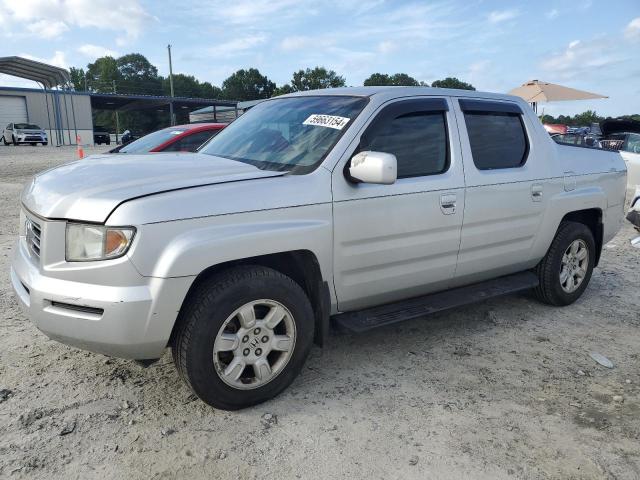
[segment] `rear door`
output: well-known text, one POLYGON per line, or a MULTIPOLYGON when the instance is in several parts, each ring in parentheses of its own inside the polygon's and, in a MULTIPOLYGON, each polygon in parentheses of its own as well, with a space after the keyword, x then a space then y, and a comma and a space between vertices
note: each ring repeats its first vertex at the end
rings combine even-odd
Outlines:
POLYGON ((339 311, 348 311, 411 297, 446 288, 454 275, 458 251, 464 204, 464 182, 458 134, 449 99, 420 97, 389 102, 379 108, 372 120, 355 139, 333 172, 334 218, 334 279, 339 311), (398 180, 390 186, 348 182, 344 173, 345 165, 354 154, 363 150, 380 151, 396 155, 398 162, 398 180))
POLYGON ((455 104, 462 145, 466 186, 466 197, 460 249, 454 284, 465 284, 519 271, 532 266, 532 246, 544 212, 548 190, 545 179, 551 174, 545 170, 546 164, 530 135, 534 130, 520 106, 516 102, 460 98, 455 104))

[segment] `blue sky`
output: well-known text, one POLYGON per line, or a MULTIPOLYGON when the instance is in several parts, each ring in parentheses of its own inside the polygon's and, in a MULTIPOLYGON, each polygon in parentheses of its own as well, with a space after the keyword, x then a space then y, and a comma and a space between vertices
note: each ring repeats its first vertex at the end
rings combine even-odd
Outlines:
MULTIPOLYGON (((83 66, 104 54, 143 53, 165 76, 168 72, 166 44, 173 44, 174 73, 188 73, 218 85, 235 70, 254 66, 278 84, 289 82, 293 70, 320 65, 333 69, 346 78, 348 85, 360 85, 369 74, 405 72, 419 80, 429 81, 452 75, 471 83, 479 90, 505 92, 531 79, 541 79, 610 96, 606 100, 544 104, 545 112, 571 114, 591 108, 604 115, 640 113, 640 0, 523 1, 459 0, 425 1, 343 0, 307 1, 303 0, 163 1, 125 0, 0 0, 0 55, 22 55, 64 66, 83 66)), ((0 75, 0 85, 28 85, 24 81, 0 75)))

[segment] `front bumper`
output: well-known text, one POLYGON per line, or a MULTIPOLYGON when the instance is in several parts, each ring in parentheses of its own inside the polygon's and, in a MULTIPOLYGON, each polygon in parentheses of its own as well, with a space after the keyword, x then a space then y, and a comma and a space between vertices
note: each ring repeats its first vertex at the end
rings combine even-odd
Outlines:
POLYGON ((40 143, 47 142, 47 136, 39 134, 24 134, 20 135, 16 135, 15 138, 17 143, 40 143))
MULTIPOLYGON (((27 247, 24 237, 20 237, 11 266, 11 283, 21 305, 32 322, 51 339, 82 349, 117 357, 135 359, 152 359, 160 357, 166 347, 179 310, 193 279, 189 277, 163 279, 139 276, 138 285, 126 286, 101 285, 93 282, 99 282, 99 267, 92 284, 53 277, 40 266, 27 247)), ((131 269, 130 262, 125 259, 123 268, 131 269)))

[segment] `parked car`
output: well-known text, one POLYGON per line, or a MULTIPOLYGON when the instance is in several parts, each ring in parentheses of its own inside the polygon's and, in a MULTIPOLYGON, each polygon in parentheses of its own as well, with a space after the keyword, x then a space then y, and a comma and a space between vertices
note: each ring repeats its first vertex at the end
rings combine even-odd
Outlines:
POLYGON ((43 145, 48 145, 48 136, 44 129, 35 124, 21 123, 10 123, 4 129, 2 137, 4 145, 14 144, 12 145, 25 144, 37 145, 39 142, 43 145))
POLYGON ((581 146, 586 147, 597 148, 601 148, 598 141, 599 137, 594 135, 578 133, 567 133, 565 134, 552 134, 551 137, 556 143, 567 145, 581 146))
POLYGON ((189 124, 170 127, 151 133, 129 143, 120 146, 110 151, 110 153, 132 154, 166 152, 194 152, 201 146, 223 129, 227 125, 220 123, 201 123, 199 124, 189 124))
POLYGON ((545 129, 550 135, 559 134, 566 134, 568 129, 567 125, 561 124, 543 124, 543 125, 545 129))
POLYGON ((111 144, 110 134, 105 128, 101 126, 96 125, 94 126, 93 135, 94 143, 98 145, 104 144, 109 145, 111 144))
MULTIPOLYGON (((20 234, 10 273, 14 291, 36 326, 54 340, 104 354, 147 361, 159 358, 168 346, 182 377, 203 401, 221 409, 236 409, 263 402, 284 390, 300 372, 314 340, 321 345, 326 342, 331 318, 342 327, 357 332, 503 294, 532 289, 540 301, 557 306, 570 305, 584 293, 604 245, 615 236, 624 218, 625 163, 617 152, 554 144, 529 106, 519 97, 478 92, 414 87, 364 87, 302 92, 266 100, 239 117, 194 155, 165 154, 150 162, 144 154, 69 163, 37 175, 23 191, 20 234)), ((384 347, 378 356, 396 355, 384 347)))
POLYGON ((628 174, 627 177, 627 188, 634 188, 640 184, 640 122, 631 120, 608 119, 600 123, 600 128, 603 134, 603 138, 600 142, 603 148, 615 150, 619 150, 627 165, 628 174))
MULTIPOLYGON (((630 208, 626 218, 634 227, 640 235, 640 186, 637 186, 634 193, 630 204, 630 208)), ((640 248, 640 236, 639 236, 631 240, 631 245, 636 248, 640 248)))

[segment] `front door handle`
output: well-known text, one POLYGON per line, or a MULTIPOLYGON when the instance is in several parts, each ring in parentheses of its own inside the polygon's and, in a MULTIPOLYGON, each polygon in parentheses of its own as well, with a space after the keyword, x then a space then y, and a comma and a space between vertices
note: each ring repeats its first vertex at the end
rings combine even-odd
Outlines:
POLYGON ((442 194, 440 197, 440 207, 443 214, 448 215, 456 213, 456 208, 457 198, 456 194, 442 194))

